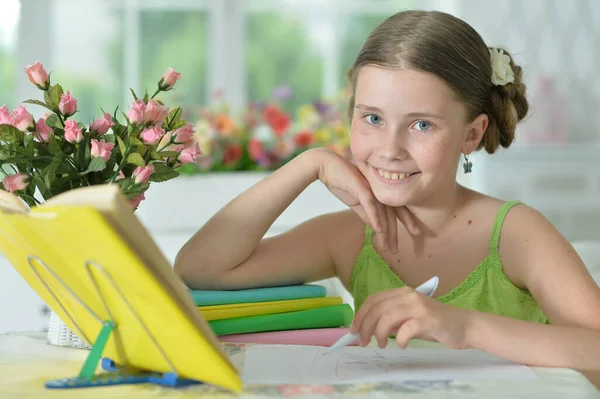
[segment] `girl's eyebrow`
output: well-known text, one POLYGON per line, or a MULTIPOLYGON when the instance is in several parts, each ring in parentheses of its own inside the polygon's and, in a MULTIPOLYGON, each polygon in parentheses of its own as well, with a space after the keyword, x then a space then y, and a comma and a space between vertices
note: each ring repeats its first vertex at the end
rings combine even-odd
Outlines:
POLYGON ((415 112, 407 114, 408 117, 417 117, 432 118, 442 120, 444 120, 444 117, 434 114, 422 112, 415 112))
MULTIPOLYGON (((408 114, 405 116, 411 118, 418 117, 429 118, 433 118, 441 120, 445 120, 443 119, 445 118, 439 115, 425 112, 413 112, 408 114)), ((376 107, 366 105, 362 104, 357 104, 356 103, 355 108, 359 108, 371 112, 382 114, 384 113, 382 110, 376 107)))
POLYGON ((359 108, 372 112, 383 114, 383 111, 376 107, 364 105, 362 104, 357 104, 356 103, 355 108, 359 108))

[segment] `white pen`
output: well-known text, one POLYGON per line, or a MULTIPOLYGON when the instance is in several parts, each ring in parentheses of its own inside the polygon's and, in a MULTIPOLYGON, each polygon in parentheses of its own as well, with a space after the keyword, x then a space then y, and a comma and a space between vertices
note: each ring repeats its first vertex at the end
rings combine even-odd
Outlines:
MULTIPOLYGON (((354 334, 348 333, 343 336, 330 347, 322 353, 325 354, 330 353, 338 349, 351 344, 360 338, 360 334, 354 334)), ((421 293, 431 297, 437 289, 439 279, 436 275, 416 288, 415 290, 421 293)))

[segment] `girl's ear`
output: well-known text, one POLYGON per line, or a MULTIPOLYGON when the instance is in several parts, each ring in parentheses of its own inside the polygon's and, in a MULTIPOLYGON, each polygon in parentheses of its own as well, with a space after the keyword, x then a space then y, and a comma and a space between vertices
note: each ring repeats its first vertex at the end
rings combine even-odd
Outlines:
POLYGON ((484 114, 480 114, 470 123, 468 124, 465 139, 461 149, 464 154, 469 154, 476 150, 478 147, 488 126, 489 122, 488 115, 484 114))

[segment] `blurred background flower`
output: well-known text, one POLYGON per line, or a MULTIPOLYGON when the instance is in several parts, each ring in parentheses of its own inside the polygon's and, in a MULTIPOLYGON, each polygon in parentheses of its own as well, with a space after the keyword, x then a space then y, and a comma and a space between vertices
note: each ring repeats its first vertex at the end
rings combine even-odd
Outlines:
POLYGON ((180 168, 181 173, 190 174, 219 171, 275 170, 302 152, 315 147, 327 147, 346 157, 350 156, 349 146, 348 123, 346 115, 347 102, 349 98, 347 90, 327 99, 319 99, 307 104, 301 104, 291 113, 286 110, 287 102, 293 99, 293 90, 287 85, 275 87, 268 100, 249 104, 247 108, 236 114, 231 111, 232 107, 224 101, 218 101, 213 107, 202 109, 199 113, 196 125, 198 143, 202 153, 194 163, 180 168))

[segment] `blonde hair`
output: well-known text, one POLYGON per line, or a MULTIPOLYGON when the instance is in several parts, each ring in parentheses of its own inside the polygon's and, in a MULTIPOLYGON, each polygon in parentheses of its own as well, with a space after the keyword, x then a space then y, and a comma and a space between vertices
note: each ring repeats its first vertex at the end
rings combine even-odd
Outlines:
POLYGON ((388 68, 408 68, 432 73, 447 83, 467 106, 469 121, 481 114, 488 114, 489 123, 478 149, 483 147, 489 154, 494 153, 499 145, 507 149, 513 142, 517 123, 525 117, 528 111, 528 103, 526 99, 526 88, 522 80, 522 69, 516 65, 508 52, 503 49, 510 58, 510 64, 514 73, 514 82, 501 86, 493 85, 491 80, 492 72, 489 50, 480 35, 467 23, 449 14, 436 11, 404 11, 393 15, 380 24, 370 35, 363 46, 347 75, 352 91, 349 107, 349 115, 351 119, 354 107, 356 80, 360 68, 366 65, 375 65, 388 68))

